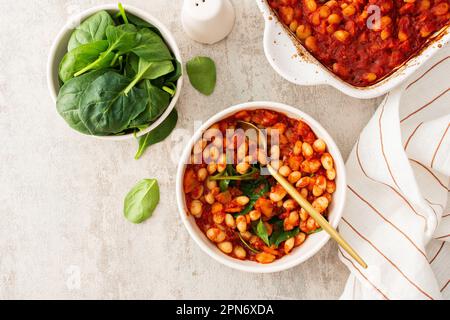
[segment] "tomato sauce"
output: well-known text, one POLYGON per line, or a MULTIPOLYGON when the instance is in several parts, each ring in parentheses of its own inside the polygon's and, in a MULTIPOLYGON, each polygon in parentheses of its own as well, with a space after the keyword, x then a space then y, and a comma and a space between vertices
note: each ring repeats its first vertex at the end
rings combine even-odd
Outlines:
POLYGON ((242 111, 213 125, 194 146, 191 155, 191 163, 187 165, 183 183, 188 213, 194 217, 197 225, 210 241, 216 244, 221 251, 236 259, 256 261, 260 263, 270 263, 282 257, 303 244, 308 235, 320 229, 316 222, 293 200, 273 177, 262 175, 263 161, 268 162, 267 158, 260 156, 260 150, 249 148, 257 145, 256 137, 241 136, 237 134, 229 135, 229 130, 236 132, 238 121, 246 121, 266 130, 272 139, 268 139, 271 165, 277 169, 323 216, 328 217, 328 208, 332 201, 336 186, 335 180, 336 174, 332 157, 328 152, 325 141, 317 137, 310 127, 302 121, 290 118, 283 114, 263 109, 249 111, 242 111), (224 186, 216 178, 222 176, 237 178, 224 186), (244 175, 250 172, 250 180, 238 180, 244 175), (272 138, 276 135, 280 136, 278 140, 272 138), (211 138, 210 132, 217 133, 211 138), (251 167, 252 159, 257 159, 251 167), (228 159, 234 159, 231 165, 228 159), (231 149, 232 157, 228 157, 231 149))
POLYGON ((346 82, 358 87, 373 85, 391 73, 424 47, 429 39, 438 31, 450 24, 450 0, 332 0, 328 1, 308 0, 268 0, 269 4, 281 21, 296 37, 321 63, 346 82))

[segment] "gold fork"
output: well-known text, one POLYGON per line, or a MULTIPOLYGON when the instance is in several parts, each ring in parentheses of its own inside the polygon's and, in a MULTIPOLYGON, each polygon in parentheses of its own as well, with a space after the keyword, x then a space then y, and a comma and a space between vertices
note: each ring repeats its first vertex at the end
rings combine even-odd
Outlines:
MULTIPOLYGON (((311 203, 300 194, 292 184, 291 184, 282 176, 269 164, 266 165, 269 172, 286 191, 319 225, 325 231, 349 254, 366 270, 367 265, 364 261, 352 247, 348 243, 331 225, 311 204, 311 203)), ((261 130, 256 126, 248 122, 239 120, 238 123, 242 129, 246 130, 251 129, 256 130, 259 137, 258 141, 263 142, 264 149, 267 149, 267 142, 261 130)))

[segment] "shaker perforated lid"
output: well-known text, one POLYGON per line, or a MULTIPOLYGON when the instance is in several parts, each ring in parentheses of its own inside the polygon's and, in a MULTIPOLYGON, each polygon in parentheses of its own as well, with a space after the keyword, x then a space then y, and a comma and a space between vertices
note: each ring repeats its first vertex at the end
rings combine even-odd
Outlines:
POLYGON ((182 21, 185 32, 194 40, 201 43, 212 44, 224 39, 232 30, 235 22, 235 12, 230 0, 185 0, 184 3, 182 13, 182 21))

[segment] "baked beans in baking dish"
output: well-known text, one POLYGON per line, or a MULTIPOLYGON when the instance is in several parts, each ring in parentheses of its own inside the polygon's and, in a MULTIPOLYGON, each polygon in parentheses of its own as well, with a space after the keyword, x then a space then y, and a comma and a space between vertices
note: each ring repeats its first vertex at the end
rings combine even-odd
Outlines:
POLYGON ((236 259, 256 261, 265 265, 281 258, 303 244, 310 234, 321 231, 319 225, 287 193, 270 175, 265 175, 265 166, 268 162, 293 184, 297 189, 324 217, 328 218, 328 209, 336 189, 336 172, 333 158, 328 151, 325 141, 317 137, 310 127, 303 121, 290 118, 283 114, 263 109, 249 111, 241 111, 215 124, 206 131, 201 139, 195 143, 191 155, 191 159, 185 170, 183 185, 188 213, 194 217, 197 225, 211 242, 215 244, 222 252, 236 259), (267 144, 263 143, 256 132, 252 134, 240 128, 238 121, 250 122, 258 127, 265 133, 267 144))
POLYGON ((325 66, 342 79, 352 85, 362 87, 375 84, 391 73, 421 50, 435 33, 450 24, 450 0, 331 0, 327 1, 311 0, 267 0, 269 5, 277 15, 279 19, 312 54, 325 66))

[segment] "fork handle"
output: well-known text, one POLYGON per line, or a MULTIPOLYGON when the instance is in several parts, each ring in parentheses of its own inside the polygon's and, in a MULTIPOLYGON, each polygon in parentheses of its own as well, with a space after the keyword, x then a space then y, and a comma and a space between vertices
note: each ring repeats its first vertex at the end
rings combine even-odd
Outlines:
POLYGON ((367 269, 367 265, 364 261, 358 254, 347 242, 331 225, 301 194, 297 191, 295 187, 291 184, 282 176, 270 165, 266 165, 270 173, 281 185, 294 200, 298 202, 301 207, 308 212, 308 213, 321 227, 324 230, 349 254, 365 269, 367 269))

